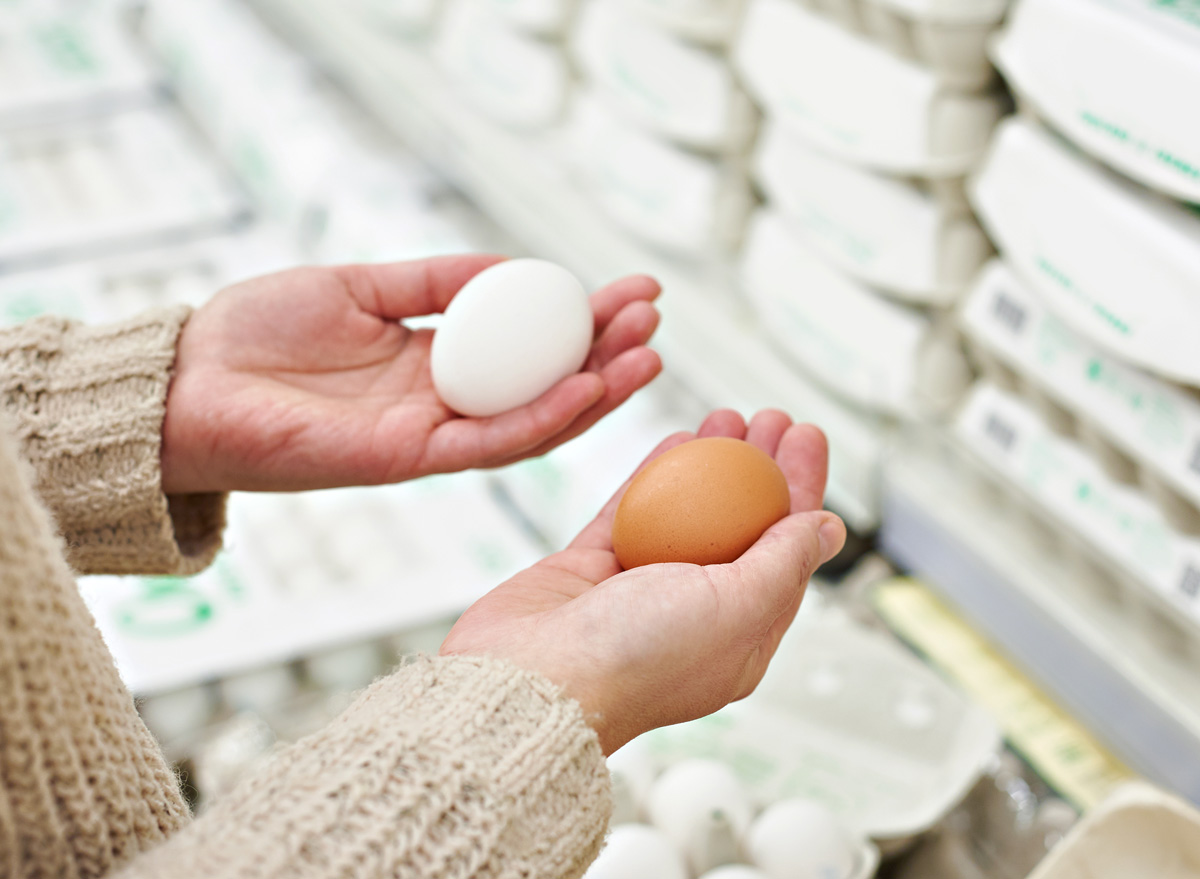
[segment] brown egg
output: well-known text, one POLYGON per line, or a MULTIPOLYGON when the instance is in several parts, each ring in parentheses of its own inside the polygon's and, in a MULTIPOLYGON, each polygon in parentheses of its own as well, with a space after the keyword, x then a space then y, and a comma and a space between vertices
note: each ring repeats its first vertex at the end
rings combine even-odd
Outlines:
POLYGON ((659 456, 633 480, 618 506, 613 523, 613 545, 618 560, 625 569, 661 562, 683 562, 703 565, 733 562, 771 526, 789 513, 790 499, 786 478, 772 458, 752 444, 731 438, 716 437, 692 440, 659 456))

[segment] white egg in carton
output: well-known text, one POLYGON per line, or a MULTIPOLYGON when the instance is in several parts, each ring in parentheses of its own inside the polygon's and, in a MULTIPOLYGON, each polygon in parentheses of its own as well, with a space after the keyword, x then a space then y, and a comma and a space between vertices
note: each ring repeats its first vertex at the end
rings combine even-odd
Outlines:
POLYGON ((528 130, 547 128, 560 120, 566 108, 572 77, 565 51, 560 45, 545 41, 508 23, 487 0, 452 0, 443 15, 433 47, 433 54, 447 78, 472 106, 495 121, 515 129, 528 130))
POLYGON ((1061 320, 1004 264, 996 260, 983 272, 961 311, 961 323, 987 376, 1004 387, 1019 389, 1033 400, 1049 424, 1078 438, 1113 480, 1139 484, 1178 531, 1200 535, 1200 399, 1194 391, 1170 384, 1137 369, 1104 351, 1061 320))
POLYGON ((0 141, 0 255, 0 269, 57 258, 86 256, 121 248, 152 245, 225 230, 246 219, 249 210, 245 199, 214 160, 206 154, 182 119, 166 107, 127 110, 110 116, 61 126, 29 127, 7 133, 0 141))
POLYGON ((956 419, 955 434, 970 453, 1000 479, 1001 486, 1016 497, 1013 509, 1036 508, 1030 531, 1043 531, 1040 541, 1067 555, 1080 574, 1079 583, 1133 617, 1161 649, 1193 661, 1200 659, 1200 540, 1174 531, 1153 504, 1137 490, 1110 479, 1083 448, 1049 428, 1025 401, 984 381, 973 390, 956 419))
POLYGON ((717 46, 727 46, 734 38, 741 21, 747 0, 623 0, 629 8, 685 39, 700 45, 717 46))
POLYGON ((1015 93, 1080 147, 1140 182, 1182 200, 1200 204, 1200 115, 1195 111, 1196 95, 1200 93, 1200 13, 1193 2, 1091 2, 1087 0, 1018 0, 994 46, 993 56, 1015 93))
POLYGON ((644 128, 687 147, 720 153, 742 152, 753 137, 757 113, 751 101, 737 83, 726 56, 688 43, 625 7, 621 0, 585 0, 572 39, 573 53, 587 79, 608 102, 644 128))
POLYGON ((958 299, 993 251, 988 239, 954 190, 945 198, 906 180, 865 171, 812 149, 775 122, 765 126, 755 153, 754 174, 766 197, 803 232, 805 240, 839 268, 897 298, 925 305, 947 305, 958 299))
POLYGON ((733 250, 740 241, 754 200, 747 174, 741 161, 699 155, 663 141, 609 109, 598 96, 585 91, 574 101, 566 135, 567 155, 587 193, 610 218, 646 242, 662 250, 695 258, 733 250))
POLYGON ((1006 98, 998 93, 966 94, 946 87, 931 70, 895 55, 791 0, 752 0, 734 50, 734 61, 746 87, 767 115, 790 128, 814 146, 842 160, 892 174, 932 177, 961 176, 981 158, 995 125, 1008 110, 1006 98))
POLYGON ((784 354, 829 387, 856 404, 904 418, 946 412, 970 384, 971 372, 954 330, 929 315, 887 299, 829 265, 808 246, 780 213, 760 210, 752 223, 740 264, 741 288, 757 313, 764 331, 784 354))
POLYGON ((971 183, 969 194, 980 218, 1006 260, 1030 283, 1042 300, 1076 330, 1106 350, 1146 370, 1189 385, 1200 385, 1200 346, 1195 345, 1195 329, 1200 323, 1200 216, 1117 175, 1082 156, 1028 119, 1014 117, 1001 126, 987 159, 971 183))

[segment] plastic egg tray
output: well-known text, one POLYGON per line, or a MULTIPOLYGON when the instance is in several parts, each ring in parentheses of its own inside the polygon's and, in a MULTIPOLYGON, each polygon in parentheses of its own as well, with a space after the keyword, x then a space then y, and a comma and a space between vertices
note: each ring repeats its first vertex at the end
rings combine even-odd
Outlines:
POLYGON ((1080 445, 1052 431, 1025 401, 986 382, 976 386, 959 414, 954 431, 966 449, 998 478, 1016 498, 1013 509, 1036 509, 1031 528, 1044 532, 1041 542, 1052 541, 1080 572, 1079 583, 1137 619, 1142 628, 1153 633, 1159 648, 1192 662, 1200 658, 1200 540, 1173 530, 1156 507, 1136 489, 1113 481, 1080 445))
POLYGON ((790 128, 819 149, 845 161, 893 174, 938 177, 962 175, 980 159, 996 123, 1008 110, 1006 98, 999 93, 966 94, 949 88, 928 68, 892 54, 875 43, 790 0, 753 0, 734 49, 734 60, 748 91, 757 99, 765 113, 790 128))
POLYGON ((605 214, 646 243, 665 251, 696 258, 733 250, 740 242, 753 199, 748 177, 741 163, 698 155, 660 140, 608 108, 599 96, 583 92, 575 100, 567 130, 568 157, 583 187, 605 214))
POLYGON ((727 46, 734 38, 743 16, 746 0, 624 0, 627 6, 641 15, 683 38, 700 45, 727 46))
POLYGON ((948 410, 970 383, 970 371, 955 333, 926 314, 884 298, 826 263, 797 235, 788 220, 775 212, 763 211, 754 219, 741 260, 741 288, 759 316, 764 331, 790 359, 844 397, 861 406, 909 419, 917 412, 935 414, 948 410))
POLYGON ((1200 400, 1195 392, 1163 381, 1130 366, 1099 348, 1056 316, 1002 263, 996 260, 984 271, 961 311, 961 322, 985 375, 995 383, 1029 398, 1049 425, 1084 444, 1109 477, 1123 483, 1140 485, 1175 529, 1188 534, 1200 534, 1200 400))
POLYGON ((1186 384, 1200 385, 1200 346, 1195 345, 1195 329, 1200 320, 1200 216, 1096 165, 1026 118, 1008 119, 1000 128, 987 159, 970 185, 969 194, 980 218, 1006 260, 1026 279, 1044 302, 1075 329, 1107 351, 1149 371, 1186 384))
POLYGON ((994 57, 1014 91, 1073 142, 1143 184, 1183 200, 1200 204, 1200 114, 1195 113, 1195 99, 1200 90, 1200 15, 1194 3, 1096 3, 1085 0, 1019 0, 994 44, 994 57))
POLYGON ((737 83, 725 56, 686 42, 625 8, 621 0, 586 0, 574 30, 573 51, 585 77, 613 106, 646 129, 688 147, 720 153, 736 153, 745 149, 753 135, 757 111, 737 83))
POLYGON ((906 180, 866 172, 813 150, 774 123, 764 129, 756 150, 754 165, 755 178, 770 201, 802 231, 806 241, 837 266, 858 279, 874 285, 890 295, 919 304, 946 305, 958 299, 992 252, 990 243, 970 213, 958 189, 941 196, 906 180))

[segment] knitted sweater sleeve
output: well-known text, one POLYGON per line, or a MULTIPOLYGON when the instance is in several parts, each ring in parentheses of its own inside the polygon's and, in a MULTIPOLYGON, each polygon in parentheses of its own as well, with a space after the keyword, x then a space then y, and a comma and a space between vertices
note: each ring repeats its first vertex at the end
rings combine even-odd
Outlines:
POLYGON ((66 544, 68 563, 81 573, 138 573, 189 574, 204 568, 218 551, 224 518, 225 495, 164 496, 159 465, 162 422, 177 338, 190 312, 186 307, 157 310, 118 324, 92 328, 56 318, 39 317, 16 327, 0 328, 0 407, 17 439, 22 456, 33 466, 35 490, 49 510, 66 544))

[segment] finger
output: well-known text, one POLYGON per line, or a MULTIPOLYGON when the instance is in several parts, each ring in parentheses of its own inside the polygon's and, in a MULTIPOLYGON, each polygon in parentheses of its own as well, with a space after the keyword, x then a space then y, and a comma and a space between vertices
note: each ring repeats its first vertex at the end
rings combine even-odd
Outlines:
POLYGON ((430 436, 424 460, 437 462, 436 472, 446 472, 486 465, 490 462, 522 454, 543 442, 546 437, 561 433, 584 411, 590 407, 605 394, 604 382, 594 373, 577 373, 561 381, 532 403, 489 418, 454 418, 439 425, 430 436))
POLYGON ((695 438, 691 432, 678 432, 666 438, 643 460, 631 475, 612 496, 592 522, 584 528, 570 544, 570 549, 581 548, 601 549, 612 552, 611 534, 613 517, 624 493, 635 478, 656 458, 667 451, 695 438))
POLYGON ((791 509, 792 513, 820 509, 823 503, 828 467, 828 446, 824 433, 813 425, 804 424, 789 426, 781 439, 776 454, 776 460, 788 481, 791 498, 791 509))
POLYGON ((373 315, 390 320, 442 312, 457 292, 476 274, 506 259, 501 255, 465 254, 389 263, 344 265, 332 269, 362 309, 373 315))
POLYGON ((590 371, 598 371, 618 356, 629 349, 645 345, 653 335, 659 324, 660 316, 654 306, 647 302, 638 301, 627 305, 610 321, 591 348, 585 368, 590 371))
POLYGON ((593 312, 597 338, 617 315, 627 306, 637 301, 653 302, 661 292, 661 287, 655 279, 644 275, 638 275, 620 279, 591 294, 589 301, 593 312))
POLYGON ((741 415, 732 409, 721 409, 711 413, 705 418, 697 432, 697 437, 701 438, 718 437, 729 437, 744 440, 746 428, 745 422, 741 415))
POLYGON ((747 429, 746 440, 759 448, 774 458, 778 450, 780 442, 786 431, 792 424, 791 418, 785 413, 779 410, 769 409, 760 411, 753 416, 747 429))

